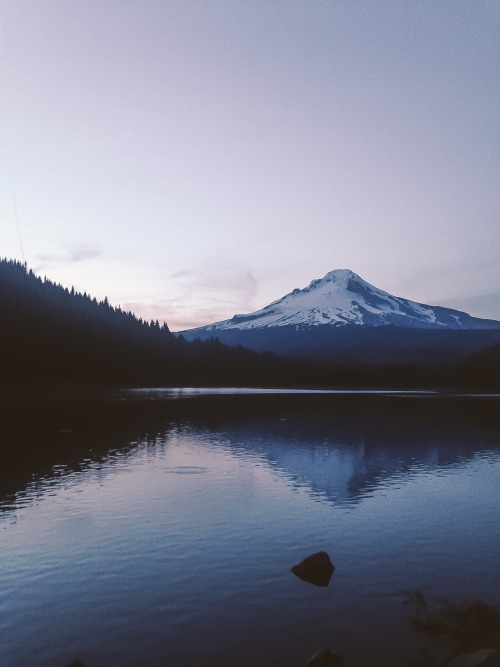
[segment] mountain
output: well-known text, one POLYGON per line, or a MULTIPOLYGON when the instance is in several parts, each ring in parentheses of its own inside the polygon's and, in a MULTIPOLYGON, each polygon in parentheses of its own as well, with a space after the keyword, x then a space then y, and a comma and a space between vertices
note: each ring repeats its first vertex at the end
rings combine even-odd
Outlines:
POLYGON ((337 360, 344 358, 350 361, 421 361, 430 353, 438 357, 443 354, 451 361, 459 360, 467 353, 472 353, 500 341, 500 322, 473 317, 462 311, 419 303, 392 295, 370 284, 349 269, 338 269, 328 273, 321 279, 313 280, 305 289, 296 289, 260 310, 202 327, 179 332, 187 340, 215 337, 230 345, 241 345, 258 350, 268 350, 290 354, 324 356, 337 360))
POLYGON ((485 329, 500 328, 500 322, 472 317, 464 312, 437 306, 430 306, 394 296, 371 285, 349 269, 338 269, 328 273, 321 279, 313 280, 305 289, 295 289, 290 293, 262 309, 246 315, 236 315, 230 319, 180 333, 190 337, 199 333, 238 329, 242 330, 290 326, 301 328, 324 326, 389 326, 442 329, 485 329))

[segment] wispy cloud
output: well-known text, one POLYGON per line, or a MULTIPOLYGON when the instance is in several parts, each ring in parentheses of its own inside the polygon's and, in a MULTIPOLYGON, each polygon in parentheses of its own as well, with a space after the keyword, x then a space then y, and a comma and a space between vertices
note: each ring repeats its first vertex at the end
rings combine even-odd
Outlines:
POLYGON ((258 291, 258 283, 250 267, 232 258, 225 257, 211 260, 195 267, 187 267, 172 274, 167 277, 169 298, 155 304, 154 311, 163 313, 171 330, 180 330, 204 325, 232 317, 234 314, 250 312, 255 309, 255 301, 258 291))
POLYGON ((54 265, 69 264, 73 264, 96 258, 102 255, 102 250, 96 246, 85 244, 74 243, 64 248, 62 248, 60 252, 51 254, 40 254, 36 256, 37 265, 35 267, 35 271, 45 270, 47 268, 54 265))
POLYGON ((194 290, 213 293, 212 300, 228 303, 251 302, 257 293, 258 284, 250 268, 239 265, 228 265, 224 262, 224 265, 209 265, 202 267, 183 270, 171 275, 170 279, 181 292, 190 292, 194 290))
POLYGON ((94 246, 84 245, 74 245, 68 249, 68 255, 69 261, 74 262, 80 262, 89 259, 93 259, 98 257, 102 254, 102 250, 94 246))
POLYGON ((246 313, 255 310, 255 300, 258 290, 258 283, 250 267, 232 259, 225 258, 218 260, 206 261, 201 266, 187 267, 167 276, 165 283, 165 291, 161 296, 144 294, 140 300, 122 302, 122 308, 133 312, 148 320, 166 321, 172 332, 193 328, 229 318, 238 313, 246 313))

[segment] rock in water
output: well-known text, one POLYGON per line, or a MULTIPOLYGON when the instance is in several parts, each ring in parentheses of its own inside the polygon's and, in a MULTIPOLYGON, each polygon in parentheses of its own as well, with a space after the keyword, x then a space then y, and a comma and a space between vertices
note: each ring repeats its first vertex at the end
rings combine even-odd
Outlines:
POLYGON ((325 551, 320 551, 309 556, 299 563, 291 568, 292 572, 298 577, 304 581, 319 586, 328 586, 332 574, 335 569, 328 555, 325 551))
POLYGON ((342 663, 342 656, 336 652, 332 652, 329 648, 325 648, 314 655, 305 663, 305 667, 341 667, 342 663))

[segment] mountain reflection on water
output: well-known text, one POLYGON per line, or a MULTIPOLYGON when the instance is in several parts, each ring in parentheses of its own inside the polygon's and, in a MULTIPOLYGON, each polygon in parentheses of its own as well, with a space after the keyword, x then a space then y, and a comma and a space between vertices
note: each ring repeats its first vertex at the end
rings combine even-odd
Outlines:
POLYGON ((224 425, 219 426, 214 415, 210 420, 212 432, 220 439, 228 442, 233 450, 261 457, 273 468, 286 474, 291 482, 309 489, 316 496, 336 503, 349 504, 358 502, 365 494, 386 483, 428 469, 446 468, 469 461, 478 456, 497 451, 499 446, 498 430, 485 419, 485 411, 472 403, 457 399, 439 402, 436 397, 364 396, 341 396, 315 405, 314 398, 307 396, 294 401, 290 408, 280 404, 274 412, 270 405, 265 415, 253 412, 244 417, 233 414, 224 416, 224 425), (478 429, 482 435, 478 443, 478 429))
POLYGON ((51 478, 81 470, 116 451, 132 455, 138 443, 168 441, 170 432, 187 429, 210 434, 237 455, 257 458, 287 477, 290 483, 307 488, 316 497, 340 504, 353 504, 379 486, 428 469, 448 468, 498 451, 500 426, 497 397, 400 393, 355 393, 289 392, 246 390, 189 390, 119 390, 78 401, 27 401, 25 416, 22 401, 17 403, 18 421, 12 418, 8 445, 3 452, 5 465, 0 473, 0 497, 19 492, 28 482, 32 493, 37 484, 45 485, 51 478))

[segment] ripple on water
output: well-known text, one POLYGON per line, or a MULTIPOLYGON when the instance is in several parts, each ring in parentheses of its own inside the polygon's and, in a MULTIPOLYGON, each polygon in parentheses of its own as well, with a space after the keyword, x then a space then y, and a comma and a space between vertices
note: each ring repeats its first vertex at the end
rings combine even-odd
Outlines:
POLYGON ((165 469, 165 472, 170 474, 189 475, 198 474, 202 474, 208 472, 208 468, 203 466, 187 465, 178 465, 180 466, 170 467, 165 469))

